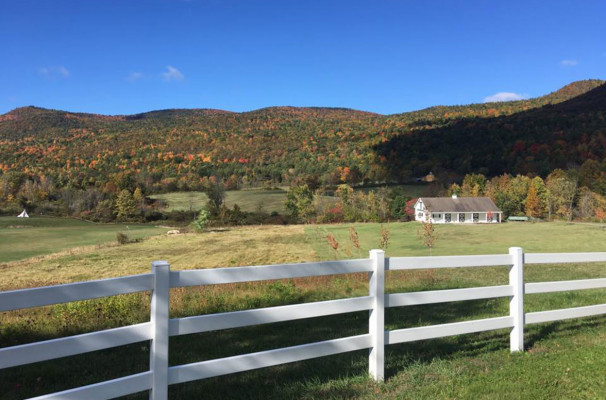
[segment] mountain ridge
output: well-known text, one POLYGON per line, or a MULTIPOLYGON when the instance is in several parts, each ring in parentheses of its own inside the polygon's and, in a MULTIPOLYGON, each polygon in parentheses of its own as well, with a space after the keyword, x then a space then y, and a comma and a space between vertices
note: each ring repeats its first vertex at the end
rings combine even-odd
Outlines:
POLYGON ((132 114, 104 114, 84 112, 79 112, 33 106, 25 106, 16 108, 0 115, 0 117, 11 115, 19 115, 31 111, 38 111, 56 112, 103 119, 142 119, 155 114, 168 114, 172 116, 181 113, 187 113, 204 115, 225 114, 251 114, 264 111, 303 110, 324 110, 360 113, 384 117, 391 117, 409 114, 414 114, 436 109, 445 109, 485 105, 498 106, 502 104, 522 104, 533 100, 544 99, 546 103, 556 103, 577 96, 605 83, 606 81, 598 79, 587 79, 572 82, 551 93, 533 98, 502 102, 491 102, 445 105, 437 105, 415 110, 391 114, 384 114, 344 107, 312 106, 270 106, 241 112, 210 108, 173 108, 153 110, 132 114))
POLYGON ((606 105, 604 80, 577 81, 540 98, 500 103, 481 103, 464 106, 439 106, 402 114, 382 115, 349 109, 314 107, 271 107, 240 113, 209 109, 185 109, 159 110, 128 116, 101 116, 97 114, 73 113, 33 107, 17 109, 0 117, 0 172, 19 171, 33 177, 46 176, 61 185, 82 188, 113 183, 120 187, 142 187, 148 192, 198 189, 202 178, 213 175, 237 185, 287 184, 298 178, 329 185, 345 182, 352 184, 393 181, 407 181, 432 171, 445 176, 477 172, 493 175, 505 172, 545 174, 568 163, 582 163, 583 157, 601 160, 606 154, 605 123, 602 110, 606 105), (460 143, 473 143, 471 147, 460 143))

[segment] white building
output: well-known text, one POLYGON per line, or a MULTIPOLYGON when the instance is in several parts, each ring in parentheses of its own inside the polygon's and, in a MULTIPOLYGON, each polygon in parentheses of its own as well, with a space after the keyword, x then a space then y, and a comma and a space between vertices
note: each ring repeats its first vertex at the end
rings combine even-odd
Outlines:
POLYGON ((451 197, 423 197, 418 199, 414 207, 416 221, 430 221, 437 224, 446 223, 500 223, 502 220, 502 213, 490 198, 486 197, 472 197, 458 198, 456 195, 451 197))

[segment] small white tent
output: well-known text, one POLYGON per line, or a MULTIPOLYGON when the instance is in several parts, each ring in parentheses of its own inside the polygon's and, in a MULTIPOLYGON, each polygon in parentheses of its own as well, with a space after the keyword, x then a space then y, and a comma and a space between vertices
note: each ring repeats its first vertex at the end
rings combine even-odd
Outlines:
POLYGON ((29 216, 26 211, 25 209, 24 209, 21 214, 20 214, 16 217, 21 218, 29 218, 29 216))

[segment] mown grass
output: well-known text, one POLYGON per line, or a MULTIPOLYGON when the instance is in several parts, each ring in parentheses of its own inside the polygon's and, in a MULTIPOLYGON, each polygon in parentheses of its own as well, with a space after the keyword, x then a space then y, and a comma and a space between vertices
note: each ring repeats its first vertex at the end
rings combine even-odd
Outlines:
POLYGON ((150 225, 136 224, 97 224, 76 219, 33 216, 30 218, 0 217, 0 263, 56 253, 65 250, 85 246, 97 246, 116 241, 116 233, 125 232, 130 238, 135 240, 163 233, 167 230, 150 225))
MULTIPOLYGON (((522 247, 525 252, 565 252, 606 251, 606 231, 601 230, 599 226, 557 222, 549 223, 511 223, 484 225, 434 225, 438 237, 432 250, 433 255, 495 254, 508 252, 509 247, 522 247)), ((357 250, 351 246, 349 238, 349 229, 352 225, 359 235, 363 258, 371 248, 379 248, 380 223, 360 224, 310 225, 306 226, 306 234, 312 239, 314 250, 323 258, 335 258, 334 253, 326 243, 325 237, 327 233, 332 233, 340 243, 338 256, 342 258, 357 257, 357 250)), ((429 256, 429 250, 423 246, 416 233, 420 225, 416 223, 391 223, 382 225, 390 230, 390 244, 386 252, 387 256, 429 256)))
MULTIPOLYGON (((269 213, 276 212, 283 215, 287 211, 284 205, 289 187, 280 187, 271 190, 260 188, 254 188, 226 191, 225 205, 231 208, 236 204, 244 211, 249 212, 256 212, 260 211, 269 213)), ((204 192, 190 191, 192 192, 174 192, 152 195, 150 198, 164 201, 167 204, 166 211, 196 211, 206 206, 208 198, 204 192)), ((418 197, 427 190, 427 185, 423 184, 417 184, 415 185, 398 185, 389 188, 392 189, 398 189, 407 196, 412 197, 418 197)), ((323 196, 322 198, 325 203, 331 204, 336 200, 330 196, 323 196)), ((373 187, 355 189, 367 192, 371 190, 375 191, 379 188, 373 187)))
MULTIPOLYGON (((170 390, 170 399, 261 399, 491 399, 606 398, 606 381, 603 367, 606 356, 606 317, 596 317, 526 327, 526 353, 511 355, 508 350, 508 331, 498 331, 388 346, 386 358, 387 382, 376 384, 367 377, 367 352, 361 351, 173 386, 170 390)), ((50 261, 64 266, 63 281, 78 280, 81 275, 112 274, 111 265, 115 265, 119 275, 149 271, 149 259, 162 258, 172 261, 175 269, 306 261, 329 256, 328 248, 314 227, 250 227, 209 234, 151 238, 142 242, 117 248, 95 249, 88 255, 62 256, 50 261), (86 258, 93 254, 97 255, 94 263, 86 258), (92 268, 95 262, 106 267, 92 268)), ((367 333, 368 313, 362 312, 171 338, 171 365, 180 364, 358 334, 367 333)), ((171 318, 191 315, 363 295, 368 291, 366 275, 356 275, 215 286, 173 290, 171 296, 171 318)), ((0 347, 145 321, 149 311, 148 294, 136 294, 1 314, 0 347)), ((144 371, 148 368, 148 344, 143 343, 0 371, 0 398, 13 399, 37 395, 144 371)), ((457 254, 504 252, 513 244, 528 247, 512 240, 541 235, 546 243, 536 242, 530 251, 572 251, 561 239, 557 250, 557 238, 571 238, 584 243, 573 251, 600 251, 601 242, 591 227, 558 224, 512 225, 489 231, 476 227, 441 228, 442 235, 434 253, 439 254, 439 245, 456 238, 465 249, 457 254)), ((387 309, 386 328, 391 329, 506 315, 508 311, 507 298, 387 309)), ((387 277, 388 292, 503 284, 507 282, 507 267, 491 267, 428 271, 391 272, 387 277)), ((604 303, 605 290, 589 290, 576 292, 526 296, 526 311, 604 303)), ((604 277, 604 264, 526 266, 526 281, 536 281, 604 277)), ((391 224, 392 244, 388 249, 388 255, 426 254, 427 250, 413 243, 415 224, 391 224)), ((33 269, 46 279, 52 275, 54 267, 22 264, 20 269, 0 269, 0 281, 5 287, 26 269, 33 269)), ((378 224, 356 224, 364 249, 376 247, 378 224)), ((344 247, 348 233, 348 225, 324 227, 336 235, 344 247)), ((144 399, 146 394, 128 397, 144 399)))
MULTIPOLYGON (((225 205, 231 208, 236 204, 244 211, 251 212, 263 211, 268 213, 275 212, 282 214, 286 211, 284 205, 286 198, 286 190, 280 189, 270 190, 257 188, 229 191, 226 192, 225 205)), ((201 209, 207 205, 208 198, 204 192, 170 192, 172 193, 158 194, 149 197, 154 199, 163 200, 167 205, 166 211, 196 211, 201 209)))

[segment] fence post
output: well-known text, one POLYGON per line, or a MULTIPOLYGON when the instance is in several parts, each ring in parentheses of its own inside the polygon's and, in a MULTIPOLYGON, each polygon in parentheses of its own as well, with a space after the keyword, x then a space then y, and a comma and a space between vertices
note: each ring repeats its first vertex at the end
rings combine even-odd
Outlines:
POLYGON ((510 333, 510 352, 524 351, 524 291, 523 268, 523 250, 519 247, 511 247, 508 252, 512 257, 512 265, 509 272, 509 283, 513 290, 513 294, 510 300, 510 315, 513 319, 513 326, 510 333))
POLYGON ((369 317, 369 333, 371 337, 371 346, 369 356, 369 372, 373 379, 377 381, 384 381, 384 340, 385 335, 384 318, 384 297, 385 275, 385 255, 383 250, 370 250, 370 258, 372 265, 372 271, 369 277, 369 296, 373 298, 372 305, 369 317))
POLYGON ((153 289, 151 295, 150 319, 151 325, 151 333, 152 337, 150 349, 150 369, 152 373, 152 385, 149 395, 149 400, 167 400, 168 396, 168 362, 169 340, 169 306, 170 284, 170 264, 166 261, 154 261, 152 264, 152 271, 154 278, 153 289))

